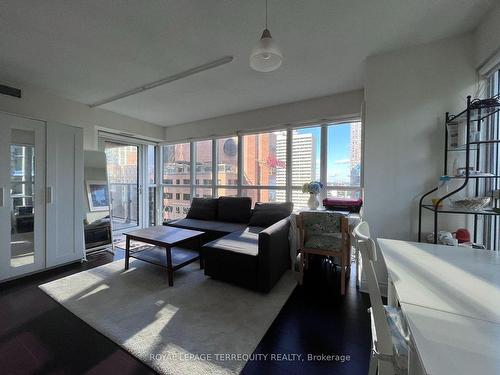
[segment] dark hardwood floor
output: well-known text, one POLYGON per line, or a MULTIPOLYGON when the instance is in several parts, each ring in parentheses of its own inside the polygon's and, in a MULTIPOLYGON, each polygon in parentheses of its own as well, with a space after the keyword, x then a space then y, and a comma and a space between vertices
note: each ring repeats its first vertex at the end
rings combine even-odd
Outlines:
MULTIPOLYGON (((5 283, 0 284, 0 374, 142 374, 155 373, 150 368, 139 361, 43 293, 37 286, 43 283, 123 258, 123 252, 118 250, 114 257, 108 253, 97 254, 89 257, 89 261, 81 264, 75 264, 5 283)), ((325 265, 318 260, 312 263, 303 287, 297 287, 255 350, 255 354, 267 354, 265 360, 249 361, 241 374, 367 374, 371 339, 367 309, 369 305, 367 296, 357 291, 354 284, 356 275, 351 276, 347 296, 340 298, 334 280, 339 275, 325 271, 325 265), (345 357, 317 358, 309 361, 308 355, 321 355, 343 356, 345 357)))

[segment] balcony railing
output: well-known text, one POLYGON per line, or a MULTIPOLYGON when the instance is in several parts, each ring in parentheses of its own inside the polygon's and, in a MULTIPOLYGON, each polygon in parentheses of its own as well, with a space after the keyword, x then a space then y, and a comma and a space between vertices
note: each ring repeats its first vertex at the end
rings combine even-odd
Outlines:
POLYGON ((113 224, 114 230, 132 227, 138 225, 138 185, 135 183, 109 183, 111 206, 111 213, 113 224))

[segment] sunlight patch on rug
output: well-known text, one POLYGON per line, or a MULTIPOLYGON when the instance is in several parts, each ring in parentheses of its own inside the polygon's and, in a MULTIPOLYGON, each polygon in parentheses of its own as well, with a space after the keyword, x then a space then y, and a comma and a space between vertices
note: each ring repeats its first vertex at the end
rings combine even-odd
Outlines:
POLYGON ((137 260, 131 260, 131 268, 125 272, 123 259, 41 285, 41 289, 66 308, 100 332, 160 373, 169 374, 238 374, 246 364, 245 357, 250 356, 296 286, 296 280, 291 271, 286 272, 270 293, 263 294, 207 278, 197 264, 190 265, 174 273, 174 286, 168 288, 166 270, 137 260))

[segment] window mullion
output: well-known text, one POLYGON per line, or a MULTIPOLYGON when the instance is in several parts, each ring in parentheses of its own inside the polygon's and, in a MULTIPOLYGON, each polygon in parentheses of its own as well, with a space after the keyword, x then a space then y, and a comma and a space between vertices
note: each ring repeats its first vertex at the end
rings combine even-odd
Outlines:
MULTIPOLYGON (((325 123, 321 125, 320 149, 320 181, 326 188, 327 184, 328 176, 327 177, 328 159, 327 155, 328 153, 328 125, 325 123)), ((327 197, 327 189, 323 189, 321 194, 323 199, 327 197)))
POLYGON ((190 186, 189 184, 190 191, 190 195, 191 201, 195 194, 195 184, 196 164, 196 151, 195 142, 190 142, 190 186))
POLYGON ((292 167, 293 169, 292 154, 293 150, 292 149, 293 145, 292 141, 293 141, 292 136, 293 129, 288 128, 286 134, 287 134, 286 145, 286 177, 285 181, 286 195, 286 201, 291 201, 292 197, 292 167))
POLYGON ((163 215, 164 205, 162 195, 163 197, 163 189, 162 185, 163 181, 163 174, 162 151, 163 147, 159 146, 155 146, 155 161, 156 165, 155 172, 156 176, 155 181, 155 187, 156 208, 155 206, 156 212, 156 217, 157 223, 163 223, 163 215))
POLYGON ((218 151, 217 149, 218 145, 218 141, 214 139, 212 139, 212 196, 213 198, 217 197, 218 187, 218 174, 219 176, 218 169, 218 159, 217 161, 218 151))
POLYGON ((243 178, 243 172, 244 174, 243 167, 243 137, 240 135, 238 135, 238 153, 237 151, 238 156, 237 160, 238 166, 237 188, 237 196, 241 196, 242 192, 243 178))

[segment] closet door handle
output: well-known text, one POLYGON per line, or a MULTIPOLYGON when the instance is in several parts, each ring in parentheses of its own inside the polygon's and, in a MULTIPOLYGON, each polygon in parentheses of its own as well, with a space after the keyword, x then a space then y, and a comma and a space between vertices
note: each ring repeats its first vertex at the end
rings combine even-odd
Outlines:
POLYGON ((4 203, 5 199, 4 194, 5 189, 2 187, 0 187, 0 207, 4 207, 4 203))
POLYGON ((46 203, 49 204, 53 203, 53 188, 50 186, 48 186, 46 192, 46 203))

